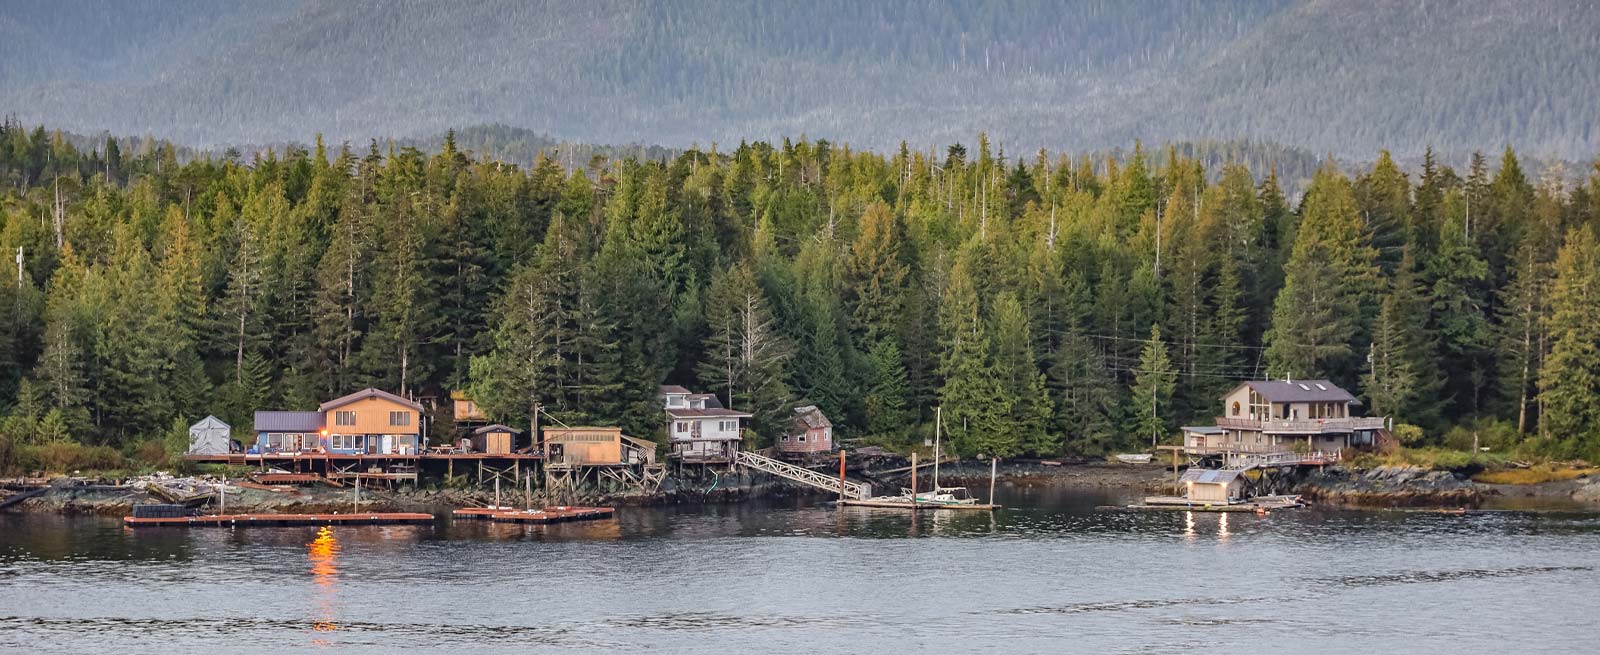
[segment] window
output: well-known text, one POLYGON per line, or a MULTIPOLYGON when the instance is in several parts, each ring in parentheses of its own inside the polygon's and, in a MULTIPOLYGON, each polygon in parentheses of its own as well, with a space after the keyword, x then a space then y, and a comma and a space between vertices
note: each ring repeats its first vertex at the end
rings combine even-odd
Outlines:
POLYGON ((1232 416, 1239 416, 1241 412, 1241 406, 1239 402, 1235 401, 1232 405, 1232 416))
POLYGON ((355 435, 331 435, 331 448, 338 449, 352 449, 356 448, 356 440, 355 435))
POLYGON ((409 426, 411 422, 410 418, 412 414, 408 411, 391 411, 389 414, 389 425, 394 426, 409 426))
POLYGON ((669 395, 667 398, 667 407, 682 407, 685 405, 684 398, 679 395, 669 395))
POLYGON ((807 439, 805 434, 801 434, 797 436, 797 438, 798 442, 803 443, 805 443, 807 439))
POLYGON ((675 431, 679 433, 685 433, 689 432, 689 423, 685 421, 678 421, 675 425, 675 431))
POLYGON ((738 429, 738 420, 723 420, 719 422, 719 430, 723 432, 736 432, 738 429))
POLYGON ((356 423, 354 411, 337 411, 335 418, 335 424, 341 426, 354 426, 356 423))
POLYGON ((791 437, 789 436, 791 435, 783 435, 782 440, 784 442, 789 442, 791 437))

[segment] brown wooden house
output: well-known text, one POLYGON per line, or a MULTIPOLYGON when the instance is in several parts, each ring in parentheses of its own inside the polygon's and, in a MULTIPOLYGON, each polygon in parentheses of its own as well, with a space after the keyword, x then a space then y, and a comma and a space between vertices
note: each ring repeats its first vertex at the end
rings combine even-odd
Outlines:
POLYGON ((655 463, 656 443, 623 435, 620 427, 556 427, 542 429, 543 456, 547 468, 562 468, 651 465, 655 463))

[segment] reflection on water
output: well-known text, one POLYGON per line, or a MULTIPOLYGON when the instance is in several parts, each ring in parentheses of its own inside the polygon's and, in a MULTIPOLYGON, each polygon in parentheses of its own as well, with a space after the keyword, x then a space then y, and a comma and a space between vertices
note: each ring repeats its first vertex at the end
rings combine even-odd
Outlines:
MULTIPOLYGON (((317 530, 316 536, 307 546, 307 558, 310 564, 310 571, 316 590, 316 602, 317 611, 312 626, 313 632, 332 632, 338 629, 335 619, 337 615, 337 589, 338 575, 337 560, 340 547, 331 526, 324 526, 317 530)), ((311 642, 315 645, 327 645, 326 641, 320 638, 314 638, 311 642)))
POLYGON ((881 652, 916 646, 943 652, 1048 652, 1166 652, 1252 648, 1291 640, 1307 652, 1435 653, 1443 643, 1456 650, 1543 652, 1589 652, 1600 551, 1600 514, 1510 512, 1460 515, 1311 509, 1258 515, 1095 509, 1132 500, 1113 494, 1023 487, 1000 490, 1000 512, 920 512, 827 506, 802 499, 715 506, 625 508, 611 521, 534 525, 442 520, 439 525, 167 530, 127 530, 112 519, 0 515, 0 652, 273 653, 311 646, 342 653, 567 651, 574 652, 881 652))

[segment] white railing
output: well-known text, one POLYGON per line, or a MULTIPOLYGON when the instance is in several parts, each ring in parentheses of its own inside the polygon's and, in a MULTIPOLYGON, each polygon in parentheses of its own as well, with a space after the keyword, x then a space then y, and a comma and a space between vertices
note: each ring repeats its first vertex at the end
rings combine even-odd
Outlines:
POLYGON ((1259 467, 1311 464, 1326 464, 1338 461, 1340 457, 1340 452, 1311 451, 1305 453, 1287 452, 1265 453, 1240 453, 1227 456, 1223 469, 1244 470, 1259 467))
POLYGON ((841 492, 845 498, 859 500, 868 498, 871 494, 870 485, 846 480, 841 483, 840 479, 809 469, 747 451, 739 451, 736 456, 737 463, 745 467, 761 471, 799 483, 827 491, 841 492))

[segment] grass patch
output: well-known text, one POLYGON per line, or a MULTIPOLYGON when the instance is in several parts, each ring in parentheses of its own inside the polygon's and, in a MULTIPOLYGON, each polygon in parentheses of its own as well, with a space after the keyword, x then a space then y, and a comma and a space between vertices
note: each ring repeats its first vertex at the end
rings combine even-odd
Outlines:
POLYGON ((1521 485, 1530 485, 1588 477, 1600 473, 1600 468, 1561 467, 1546 465, 1538 465, 1526 468, 1506 469, 1480 472, 1472 477, 1473 481, 1490 484, 1521 485))
POLYGON ((1401 448, 1392 452, 1360 455, 1350 459, 1346 463, 1357 468, 1372 468, 1380 466, 1408 466, 1439 470, 1457 471, 1470 473, 1490 469, 1499 469, 1507 463, 1506 454, 1474 452, 1434 447, 1420 448, 1401 448))

